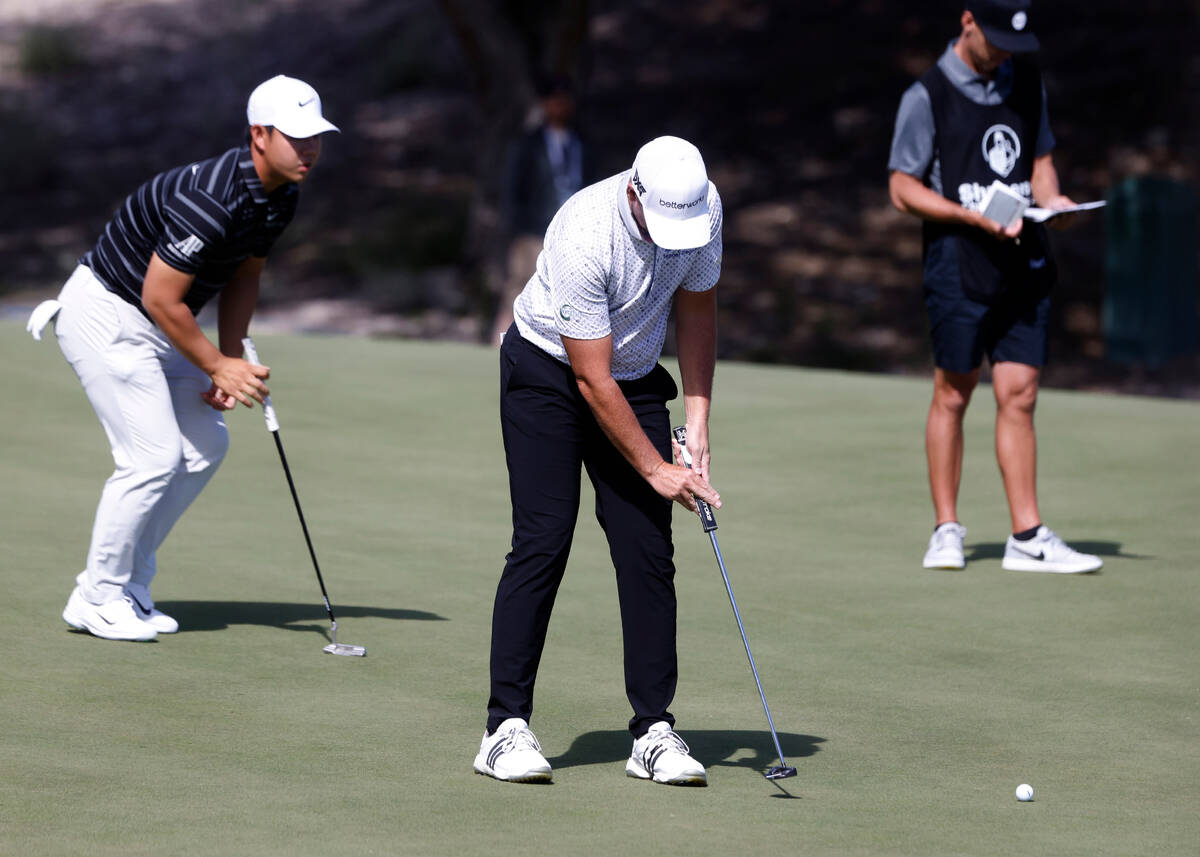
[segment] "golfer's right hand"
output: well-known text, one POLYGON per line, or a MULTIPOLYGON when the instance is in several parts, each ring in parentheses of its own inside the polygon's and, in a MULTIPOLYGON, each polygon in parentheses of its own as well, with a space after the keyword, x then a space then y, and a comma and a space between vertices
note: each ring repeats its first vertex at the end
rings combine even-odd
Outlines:
POLYGON ((247 407, 253 407, 252 400, 262 404, 270 389, 262 382, 270 375, 269 367, 258 365, 239 358, 223 356, 211 376, 213 384, 227 395, 231 396, 247 407))
POLYGON ((721 501, 718 492, 704 479, 690 469, 664 461, 651 475, 648 481, 657 493, 666 498, 679 503, 692 512, 699 514, 694 498, 698 496, 715 509, 721 509, 721 501))

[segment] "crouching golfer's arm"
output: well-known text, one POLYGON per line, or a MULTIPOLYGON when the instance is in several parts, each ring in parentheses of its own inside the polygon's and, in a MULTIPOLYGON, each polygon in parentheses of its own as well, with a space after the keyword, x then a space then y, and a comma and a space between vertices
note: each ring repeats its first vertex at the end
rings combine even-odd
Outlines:
MULTIPOLYGON (((209 404, 218 409, 229 409, 236 400, 251 408, 252 400, 261 403, 270 390, 261 381, 269 376, 269 369, 252 364, 238 357, 223 353, 202 332, 190 308, 183 301, 193 282, 194 276, 172 268, 155 253, 151 258, 143 285, 142 300, 146 311, 180 353, 210 376, 214 386, 204 397, 209 404)), ((248 261, 237 271, 230 285, 234 286, 246 273, 248 261)), ((225 308, 223 299, 221 311, 223 334, 225 326, 225 308)), ((253 275, 254 291, 257 294, 257 275, 253 275)), ((230 331, 237 326, 229 322, 230 331)), ((248 314, 244 322, 248 326, 248 314)))
POLYGON ((645 433, 611 373, 612 339, 610 334, 600 339, 586 340, 561 337, 579 388, 602 429, 616 448, 661 496, 678 502, 693 512, 697 511, 693 495, 699 496, 718 509, 721 505, 719 495, 699 473, 665 461, 645 433))

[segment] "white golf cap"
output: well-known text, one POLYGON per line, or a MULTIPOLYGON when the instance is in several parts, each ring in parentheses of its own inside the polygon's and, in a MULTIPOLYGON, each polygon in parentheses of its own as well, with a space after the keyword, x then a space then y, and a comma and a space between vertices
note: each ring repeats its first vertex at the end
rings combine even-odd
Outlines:
POLYGON ((278 75, 257 86, 250 95, 247 105, 247 120, 250 125, 273 126, 290 137, 303 139, 339 129, 323 117, 320 98, 314 88, 303 81, 282 75, 278 75))
POLYGON ((678 137, 663 136, 646 143, 639 151, 634 161, 631 179, 636 194, 643 207, 647 228, 654 243, 664 249, 679 250, 701 247, 710 241, 710 231, 708 197, 710 185, 701 153, 694 145, 678 137))

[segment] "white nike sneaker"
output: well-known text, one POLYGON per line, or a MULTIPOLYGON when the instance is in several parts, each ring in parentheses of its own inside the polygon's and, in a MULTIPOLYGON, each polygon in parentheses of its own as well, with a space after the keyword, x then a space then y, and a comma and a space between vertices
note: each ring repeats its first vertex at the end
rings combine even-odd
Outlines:
POLYGON ((1095 571, 1104 564, 1098 556, 1080 553, 1071 548, 1050 529, 1041 525, 1033 539, 1021 542, 1010 535, 1007 540, 1002 565, 1002 569, 1018 571, 1062 573, 1085 573, 1095 571))
POLYGON ((652 725, 647 733, 634 741, 632 752, 625 769, 628 776, 666 784, 703 786, 707 784, 704 766, 689 755, 690 751, 687 745, 679 735, 673 731, 667 722, 661 721, 652 725))
POLYGON ((494 733, 489 735, 485 732, 479 752, 474 761, 474 769, 477 773, 490 776, 501 781, 527 783, 550 782, 552 778, 551 767, 542 754, 540 745, 524 719, 510 718, 500 724, 494 733))
POLYGON ((135 585, 125 587, 125 599, 129 601, 137 617, 148 624, 161 634, 172 634, 177 632, 180 624, 172 617, 157 609, 147 587, 135 585))
POLYGON ((155 628, 138 618, 129 602, 124 597, 99 605, 94 605, 84 599, 77 586, 73 591, 62 614, 63 620, 75 630, 85 630, 98 637, 114 640, 147 641, 155 639, 157 635, 155 628))
POLYGON ((929 569, 965 569, 963 543, 967 529, 957 522, 946 522, 934 529, 923 562, 923 567, 929 569))

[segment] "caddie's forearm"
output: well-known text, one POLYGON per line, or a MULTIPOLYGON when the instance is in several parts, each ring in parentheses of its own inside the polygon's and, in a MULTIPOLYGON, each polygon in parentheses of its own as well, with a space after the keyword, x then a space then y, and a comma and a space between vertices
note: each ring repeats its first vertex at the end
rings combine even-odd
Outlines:
POLYGON ((977 227, 980 215, 939 194, 914 177, 899 171, 894 171, 889 178, 889 194, 894 206, 900 211, 914 215, 923 219, 947 223, 960 223, 977 227))
POLYGON ((648 479, 665 461, 648 438, 616 382, 611 376, 593 383, 583 378, 577 378, 579 388, 604 433, 622 455, 644 479, 648 479))
POLYGON ((1050 154, 1049 153, 1035 159, 1032 170, 1031 183, 1032 194, 1036 205, 1047 206, 1061 195, 1059 179, 1050 154))

